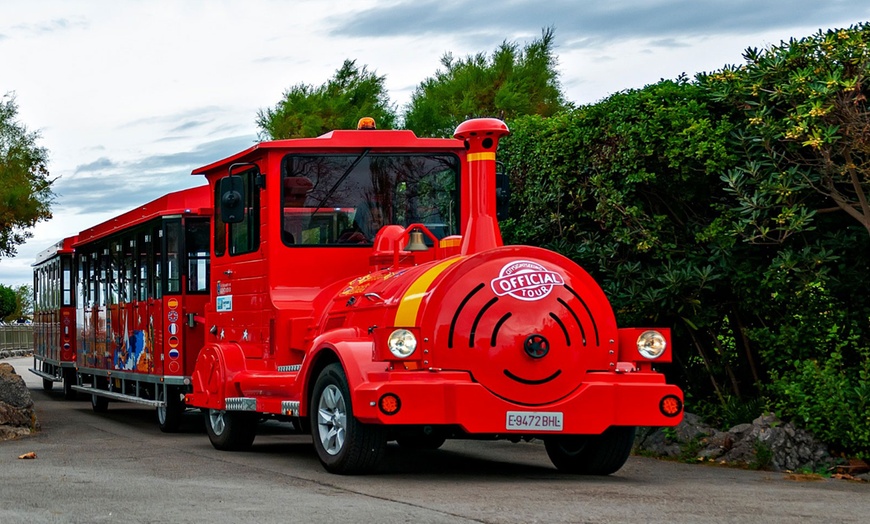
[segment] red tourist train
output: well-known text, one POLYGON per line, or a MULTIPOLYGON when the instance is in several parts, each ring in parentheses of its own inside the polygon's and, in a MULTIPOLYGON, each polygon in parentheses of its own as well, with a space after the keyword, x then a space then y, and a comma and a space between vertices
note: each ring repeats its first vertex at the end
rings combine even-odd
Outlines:
MULTIPOLYGON (((75 246, 80 280, 78 386, 95 399, 133 400, 156 406, 163 430, 172 431, 185 407, 205 411, 207 433, 215 449, 236 450, 251 446, 262 418, 283 420, 312 435, 317 454, 327 471, 359 474, 376 468, 389 440, 413 448, 438 448, 447 438, 540 439, 558 470, 605 475, 620 469, 629 455, 636 426, 674 426, 682 418, 683 394, 652 367, 671 360, 670 331, 656 328, 619 328, 603 291, 583 269, 557 253, 529 246, 503 246, 497 219, 496 148, 507 127, 497 119, 473 119, 458 126, 454 139, 417 138, 410 130, 337 130, 316 138, 263 142, 237 154, 193 171, 208 180, 207 193, 200 188, 164 197, 190 196, 190 202, 179 206, 159 198, 140 221, 134 211, 81 234, 75 246), (141 346, 151 356, 129 360, 141 346)), ((105 402, 94 400, 94 409, 105 409, 105 402)))

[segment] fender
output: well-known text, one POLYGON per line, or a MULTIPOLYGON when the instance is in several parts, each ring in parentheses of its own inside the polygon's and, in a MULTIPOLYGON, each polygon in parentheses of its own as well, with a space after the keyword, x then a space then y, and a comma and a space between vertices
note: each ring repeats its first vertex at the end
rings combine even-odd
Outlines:
POLYGON ((235 392, 227 391, 227 386, 238 373, 246 370, 245 358, 241 348, 237 343, 222 343, 205 345, 199 353, 191 380, 193 392, 186 397, 186 402, 191 406, 216 409, 224 409, 226 396, 236 396, 235 392))
MULTIPOLYGON (((344 370, 352 396, 357 388, 368 381, 368 374, 374 371, 382 371, 383 363, 372 361, 374 342, 371 336, 362 334, 361 329, 354 327, 335 329, 320 335, 313 341, 311 355, 306 359, 306 363, 315 363, 319 361, 325 352, 335 354, 344 370)), ((309 391, 317 377, 312 371, 319 366, 309 365, 303 369, 301 378, 306 385, 302 401, 303 417, 308 413, 309 391)), ((352 402, 356 413, 356 402, 352 402)))

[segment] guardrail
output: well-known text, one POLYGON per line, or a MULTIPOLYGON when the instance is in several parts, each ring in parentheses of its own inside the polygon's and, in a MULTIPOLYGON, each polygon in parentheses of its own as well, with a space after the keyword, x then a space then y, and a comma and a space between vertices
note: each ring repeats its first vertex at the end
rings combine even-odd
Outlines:
POLYGON ((0 358, 8 356, 20 355, 32 351, 33 347, 33 325, 2 325, 0 328, 0 358))

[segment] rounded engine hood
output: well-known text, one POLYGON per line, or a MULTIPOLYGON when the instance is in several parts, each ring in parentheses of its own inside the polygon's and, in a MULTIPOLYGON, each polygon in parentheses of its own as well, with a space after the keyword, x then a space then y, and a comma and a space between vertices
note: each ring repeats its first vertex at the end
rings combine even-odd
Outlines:
POLYGON ((558 401, 577 389, 583 383, 587 370, 611 370, 616 361, 617 325, 610 305, 601 289, 588 273, 565 257, 546 250, 524 246, 510 246, 463 258, 446 269, 421 302, 419 321, 423 333, 434 333, 430 366, 444 369, 469 371, 473 378, 497 396, 520 404, 537 405, 558 401))

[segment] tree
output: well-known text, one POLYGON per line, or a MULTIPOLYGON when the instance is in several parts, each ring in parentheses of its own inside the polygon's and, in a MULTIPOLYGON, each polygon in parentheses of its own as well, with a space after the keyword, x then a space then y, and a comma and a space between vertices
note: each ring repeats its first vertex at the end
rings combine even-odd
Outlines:
MULTIPOLYGON (((817 213, 812 228, 796 229, 775 242, 743 241, 735 234, 744 213, 723 175, 751 160, 765 162, 764 149, 749 151, 730 137, 748 124, 743 110, 713 99, 705 85, 682 78, 616 94, 600 102, 550 117, 526 116, 511 122, 512 134, 500 143, 500 156, 512 178, 512 217, 502 224, 505 242, 537 244, 558 251, 581 264, 602 285, 621 325, 656 325, 672 327, 674 365, 661 369, 686 388, 688 409, 726 427, 753 419, 765 407, 819 435, 830 444, 854 454, 870 456, 870 419, 866 418, 870 390, 870 298, 862 291, 870 288, 870 235, 845 213, 817 213)), ((779 185, 757 184, 757 198, 775 202, 779 185)))
POLYGON ((33 286, 25 284, 13 288, 16 295, 16 308, 10 317, 11 320, 17 320, 23 318, 31 318, 33 314, 33 286))
POLYGON ((674 327, 675 379, 685 384, 694 399, 714 398, 723 406, 729 398, 757 395, 754 357, 740 341, 730 350, 716 347, 722 339, 735 340, 732 322, 738 320, 734 275, 755 270, 734 247, 735 241, 715 223, 724 197, 718 174, 734 166, 737 159, 725 146, 734 126, 727 115, 706 103, 702 91, 683 76, 675 81, 665 80, 642 89, 620 92, 598 103, 546 118, 531 115, 512 122, 512 134, 500 143, 500 154, 512 179, 512 217, 503 227, 506 242, 529 243, 554 249, 578 262, 602 285, 622 325, 660 325, 674 327))
POLYGON ((445 69, 437 71, 434 77, 427 78, 416 88, 404 117, 404 126, 422 136, 451 136, 457 125, 469 117, 493 116, 508 120, 531 114, 550 116, 568 107, 561 92, 556 69, 557 60, 554 54, 554 30, 549 28, 542 31, 542 37, 529 43, 521 52, 516 43, 504 41, 488 60, 483 53, 456 60, 449 52, 442 57, 441 62, 445 69))
POLYGON ((45 148, 37 146, 38 133, 27 131, 26 127, 17 120, 18 109, 13 96, 8 94, 0 98, 0 256, 13 256, 16 252, 16 247, 33 235, 28 229, 32 227, 39 221, 51 219, 50 205, 53 197, 51 189, 52 182, 47 167, 47 152, 45 148))
POLYGON ((867 99, 870 94, 870 24, 862 23, 849 28, 821 31, 807 38, 791 40, 765 50, 750 48, 744 54, 746 64, 698 77, 714 98, 732 105, 745 114, 745 123, 738 135, 748 160, 746 164, 727 173, 723 178, 739 202, 740 223, 739 232, 752 242, 781 242, 790 235, 812 227, 816 214, 840 211, 859 223, 870 233, 870 112, 867 99))
POLYGON ((258 111, 257 124, 261 131, 261 136, 266 139, 314 137, 335 129, 354 129, 361 117, 373 117, 380 129, 391 129, 395 127, 396 113, 390 102, 385 86, 385 76, 378 76, 365 67, 359 68, 354 60, 345 60, 341 68, 337 70, 334 77, 319 87, 301 83, 284 92, 283 98, 275 107, 258 111))
POLYGON ((5 319, 14 313, 17 307, 17 303, 15 290, 8 286, 0 284, 0 319, 5 319))

